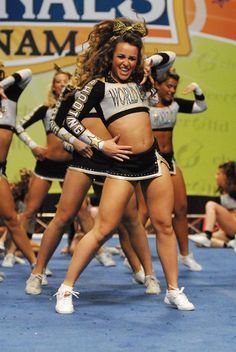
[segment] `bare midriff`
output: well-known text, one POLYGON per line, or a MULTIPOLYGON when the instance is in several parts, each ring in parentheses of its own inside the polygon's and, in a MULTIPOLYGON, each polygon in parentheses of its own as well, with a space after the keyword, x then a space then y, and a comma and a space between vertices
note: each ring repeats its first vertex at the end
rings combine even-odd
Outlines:
POLYGON ((153 131, 154 137, 157 139, 161 154, 162 153, 169 153, 173 152, 173 131, 153 131))
POLYGON ((109 131, 113 137, 119 135, 120 137, 118 144, 123 145, 130 145, 132 148, 132 153, 136 154, 144 152, 150 148, 153 144, 154 140, 153 131, 152 133, 149 115, 147 112, 137 112, 122 117, 116 120, 109 125, 108 128, 109 131))
POLYGON ((11 130, 3 129, 0 128, 0 162, 4 162, 6 160, 11 143, 13 135, 13 133, 11 130))

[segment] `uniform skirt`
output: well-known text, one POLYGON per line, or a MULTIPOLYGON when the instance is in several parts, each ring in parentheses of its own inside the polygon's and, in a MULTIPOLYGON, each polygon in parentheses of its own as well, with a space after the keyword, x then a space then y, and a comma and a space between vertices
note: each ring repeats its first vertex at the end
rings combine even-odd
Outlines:
POLYGON ((86 174, 93 175, 97 175, 106 176, 107 174, 107 170, 111 162, 111 158, 110 158, 105 155, 100 151, 94 148, 93 149, 93 155, 91 158, 83 157, 82 155, 75 151, 73 153, 73 159, 70 163, 69 169, 77 170, 86 174))
POLYGON ((70 162, 64 161, 63 162, 48 160, 50 159, 46 159, 42 161, 38 160, 35 167, 34 172, 35 175, 43 179, 50 181, 58 181, 63 182, 69 163, 70 162))
POLYGON ((158 151, 157 145, 158 144, 154 143, 151 148, 144 152, 138 154, 134 154, 130 155, 130 159, 126 159, 122 162, 114 159, 112 159, 111 167, 108 171, 108 176, 114 178, 128 180, 132 181, 136 181, 154 178, 158 177, 162 175, 161 168, 161 162, 167 163, 161 156, 158 151))

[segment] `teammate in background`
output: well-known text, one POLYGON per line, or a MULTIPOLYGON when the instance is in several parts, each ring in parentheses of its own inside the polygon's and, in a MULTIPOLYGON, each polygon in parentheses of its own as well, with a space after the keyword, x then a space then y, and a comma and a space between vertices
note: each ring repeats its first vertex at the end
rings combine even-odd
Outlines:
MULTIPOLYGON (((70 73, 62 70, 59 66, 55 65, 56 70, 49 88, 46 102, 35 109, 21 120, 16 126, 16 132, 18 136, 31 150, 37 161, 36 162, 35 168, 29 184, 29 189, 25 199, 25 208, 21 215, 21 221, 25 229, 29 233, 28 228, 29 224, 34 220, 50 189, 53 181, 58 181, 62 187, 67 168, 72 158, 71 152, 65 149, 70 149, 70 146, 65 143, 53 133, 50 128, 50 122, 54 108, 63 89, 68 83, 71 77, 70 73), (38 121, 42 121, 47 139, 46 147, 39 146, 29 135, 26 131, 26 129, 38 121)), ((107 266, 115 264, 111 257, 105 254, 105 250, 101 249, 97 255, 101 264, 107 266)), ((90 219, 84 219, 83 213, 80 213, 86 223, 90 219)))
POLYGON ((31 220, 34 219, 42 204, 51 186, 53 181, 58 181, 62 185, 68 164, 68 162, 71 158, 71 153, 70 153, 64 149, 63 142, 51 132, 49 123, 55 105, 62 90, 68 82, 71 76, 70 72, 65 72, 56 66, 56 71, 54 75, 48 91, 47 98, 44 104, 40 105, 16 124, 16 132, 21 141, 23 141, 31 150, 36 160, 34 171, 30 180, 29 189, 25 199, 26 208, 21 215, 21 223, 28 232, 28 225, 31 220), (28 128, 39 121, 42 121, 47 140, 46 147, 40 146, 34 141, 26 131, 27 127, 28 128))
POLYGON ((229 161, 218 166, 216 177, 217 188, 220 194, 220 204, 213 201, 207 201, 205 208, 206 211, 205 216, 205 231, 202 233, 194 235, 189 235, 189 239, 190 239, 199 246, 206 247, 232 247, 236 252, 236 242, 235 238, 236 232, 236 161, 229 161), (218 231, 214 232, 215 225, 219 227, 218 231))
POLYGON ((15 129, 16 123, 17 104, 21 94, 32 79, 32 74, 30 69, 24 69, 20 70, 5 78, 5 74, 2 65, 0 71, 0 196, 2 201, 0 203, 0 216, 12 237, 16 245, 22 252, 32 267, 36 262, 36 258, 26 233, 19 221, 15 207, 14 201, 9 184, 7 180, 6 173, 7 156, 15 129))
MULTIPOLYGON (((193 92, 195 100, 188 100, 175 97, 179 81, 179 76, 173 69, 161 74, 154 67, 152 70, 152 76, 154 80, 154 85, 157 91, 158 96, 150 97, 149 100, 151 125, 154 135, 158 142, 160 153, 167 161, 170 168, 171 178, 174 189, 174 212, 173 225, 175 233, 177 237, 180 252, 179 257, 179 261, 193 271, 201 271, 202 267, 195 259, 192 253, 189 252, 188 233, 187 210, 187 199, 185 183, 181 169, 176 163, 174 155, 173 136, 173 132, 176 122, 178 113, 195 114, 205 111, 207 107, 204 96, 201 89, 197 83, 192 83, 185 87, 183 93, 186 94, 193 92)), ((146 223, 149 216, 142 194, 138 191, 140 215, 144 224, 146 223)))

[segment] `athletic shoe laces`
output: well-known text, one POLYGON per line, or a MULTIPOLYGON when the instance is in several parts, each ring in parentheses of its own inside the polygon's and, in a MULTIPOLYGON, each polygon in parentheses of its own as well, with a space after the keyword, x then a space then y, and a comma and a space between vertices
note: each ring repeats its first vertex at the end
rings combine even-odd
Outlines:
POLYGON ((71 296, 69 295, 75 296, 73 297, 79 298, 79 294, 81 293, 74 291, 73 289, 69 289, 68 288, 61 290, 60 289, 52 296, 60 296, 66 298, 71 296))

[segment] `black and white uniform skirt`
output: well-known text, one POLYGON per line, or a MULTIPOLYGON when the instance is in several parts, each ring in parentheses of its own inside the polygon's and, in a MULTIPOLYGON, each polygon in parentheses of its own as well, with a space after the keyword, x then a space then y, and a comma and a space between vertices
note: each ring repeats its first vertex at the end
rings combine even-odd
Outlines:
POLYGON ((137 181, 154 178, 158 177, 162 175, 161 168, 161 162, 167 163, 158 152, 158 148, 156 142, 154 142, 151 148, 144 152, 130 155, 130 159, 125 159, 123 162, 113 159, 110 167, 108 171, 108 176, 112 178, 128 180, 133 181, 137 181))
POLYGON ((169 166, 169 171, 171 175, 176 175, 176 161, 174 157, 174 153, 172 152, 170 153, 160 153, 162 157, 166 160, 169 166))
POLYGON ((69 169, 79 171, 92 176, 95 175, 106 176, 107 174, 107 170, 111 162, 111 158, 110 158, 105 155, 100 151, 94 148, 93 149, 93 155, 91 158, 83 157, 82 155, 75 151, 73 153, 73 159, 70 163, 69 169))
POLYGON ((46 159, 42 161, 37 160, 35 168, 34 173, 37 177, 50 181, 56 181, 63 182, 69 163, 68 161, 54 161, 47 159, 46 159))

